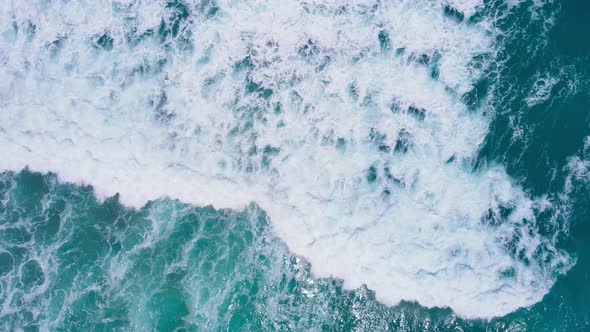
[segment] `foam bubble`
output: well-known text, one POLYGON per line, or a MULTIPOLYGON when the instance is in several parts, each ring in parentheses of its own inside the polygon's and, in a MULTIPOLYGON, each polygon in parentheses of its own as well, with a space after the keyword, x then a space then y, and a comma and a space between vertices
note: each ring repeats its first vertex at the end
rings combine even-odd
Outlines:
POLYGON ((470 112, 460 99, 482 75, 482 68, 473 59, 493 57, 495 47, 488 21, 466 24, 449 18, 442 5, 450 5, 470 16, 481 7, 481 1, 403 1, 382 3, 371 1, 229 1, 164 4, 157 3, 113 2, 109 12, 81 3, 74 14, 65 4, 11 3, 0 8, 5 36, 0 45, 2 86, 0 98, 0 144, 6 157, 0 160, 0 169, 57 172, 62 180, 92 184, 101 198, 119 193, 122 203, 138 207, 163 195, 194 204, 241 209, 254 200, 269 214, 274 230, 294 252, 310 260, 315 276, 341 278, 349 289, 366 284, 382 302, 393 305, 402 300, 414 300, 426 306, 450 307, 461 316, 485 318, 502 315, 539 301, 554 283, 555 273, 569 268, 569 258, 531 226, 541 205, 513 182, 500 165, 472 171, 472 160, 488 130, 489 119, 477 112, 470 112), (544 264, 534 257, 541 251, 552 251, 552 261, 544 264), (565 262, 560 269, 547 269, 555 261, 565 262))
POLYGON ((533 107, 546 101, 551 97, 551 93, 553 86, 559 82, 559 79, 555 77, 544 77, 537 75, 535 82, 534 82, 530 92, 525 101, 529 107, 533 107))

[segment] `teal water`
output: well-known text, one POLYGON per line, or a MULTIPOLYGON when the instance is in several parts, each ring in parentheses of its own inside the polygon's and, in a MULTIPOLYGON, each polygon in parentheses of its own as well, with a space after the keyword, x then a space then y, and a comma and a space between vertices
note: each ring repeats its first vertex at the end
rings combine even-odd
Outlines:
MULTIPOLYGON (((469 26, 493 16, 496 48, 492 65, 485 65, 473 88, 458 97, 472 113, 485 112, 492 121, 475 156, 462 164, 475 175, 497 164, 531 197, 545 197, 561 209, 536 210, 534 222, 530 219, 506 247, 507 253, 526 266, 541 266, 541 270, 555 268, 555 282, 540 302, 496 318, 463 318, 448 308, 428 308, 410 300, 391 306, 377 300, 380 295, 366 286, 347 288, 341 278, 317 278, 305 257, 295 254, 275 232, 267 212, 256 203, 257 197, 245 209, 220 209, 163 197, 136 208, 125 205, 120 195, 98 199, 94 186, 64 181, 61 173, 38 167, 21 170, 2 165, 4 172, 0 174, 0 326, 1 330, 48 331, 524 331, 590 331, 590 147, 590 37, 590 3, 580 0, 563 0, 536 7, 531 0, 515 7, 499 1, 484 1, 477 13, 468 17, 450 5, 439 6, 448 18, 469 26), (556 252, 541 246, 530 254, 518 245, 525 231, 536 232, 575 259, 575 265, 562 273, 549 256, 556 252)), ((129 42, 148 38, 165 50, 181 48, 180 57, 193 51, 190 36, 200 32, 181 30, 190 10, 206 18, 222 15, 216 1, 204 1, 195 6, 178 1, 167 3, 175 12, 170 28, 162 21, 160 28, 129 42)), ((259 166, 265 173, 277 152, 270 146, 260 153, 259 164, 251 164, 256 151, 241 159, 246 173, 255 173, 259 166)), ((175 113, 161 106, 176 97, 164 94, 150 101, 159 124, 174 121, 175 113)), ((152 77, 181 59, 172 57, 141 65, 134 75, 152 77)), ((248 78, 245 94, 257 100, 272 100, 274 92, 248 78)), ((92 47, 102 52, 116 50, 119 42, 104 33, 92 47)), ((0 136, 8 137, 0 147, 1 159, 18 158, 7 146, 16 140, 1 126, 0 136)), ((388 147, 372 129, 370 141, 381 150, 412 150, 404 142, 388 147)), ((260 110, 250 109, 237 131, 251 128, 260 110)), ((385 32, 375 37, 384 53, 392 42, 385 32)), ((422 58, 435 81, 439 75, 436 61, 422 58)), ((3 92, 0 106, 17 105, 20 99, 11 99, 3 92)), ((366 179, 371 185, 379 176, 372 165, 366 179)), ((310 53, 308 61, 316 61, 313 44, 302 51, 310 53)), ((184 145, 171 133, 166 133, 171 144, 184 145)), ((486 215, 480 223, 504 223, 486 215)), ((256 104, 278 114, 276 105, 256 104)), ((0 63, 5 69, 14 66, 12 59, 0 63)), ((411 108, 413 117, 424 116, 419 109, 411 108)), ((16 35, 28 29, 23 25, 15 26, 16 35)), ((89 172, 87 182, 92 184, 96 173, 89 172)), ((60 49, 57 42, 46 56, 60 49)), ((471 60, 484 62, 489 54, 471 60)), ((241 65, 253 67, 247 58, 241 65)), ((339 149, 347 143, 337 139, 339 149)), ((9 32, 3 38, 12 39, 9 32)))

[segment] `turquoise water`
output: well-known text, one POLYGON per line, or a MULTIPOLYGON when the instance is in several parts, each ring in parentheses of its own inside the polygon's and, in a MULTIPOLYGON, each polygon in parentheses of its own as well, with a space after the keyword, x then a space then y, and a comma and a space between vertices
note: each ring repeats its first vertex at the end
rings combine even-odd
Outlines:
POLYGON ((590 4, 580 0, 546 2, 460 1, 371 2, 206 1, 101 1, 94 3, 58 1, 0 4, 0 77, 6 78, 0 87, 0 326, 2 330, 55 331, 583 331, 590 330, 590 42, 590 4))

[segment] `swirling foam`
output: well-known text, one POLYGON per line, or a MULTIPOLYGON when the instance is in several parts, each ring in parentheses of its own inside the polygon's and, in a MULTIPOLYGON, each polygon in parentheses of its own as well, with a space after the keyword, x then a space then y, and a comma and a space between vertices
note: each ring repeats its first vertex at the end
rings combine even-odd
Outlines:
POLYGON ((294 252, 309 259, 315 276, 342 278, 349 289, 367 284, 385 304, 395 305, 401 300, 414 300, 425 306, 449 307, 463 317, 494 317, 538 302, 553 284, 556 271, 567 270, 572 260, 534 230, 535 215, 548 207, 545 200, 535 200, 514 184, 501 166, 473 171, 471 165, 490 122, 480 111, 469 111, 461 99, 481 76, 496 49, 491 20, 468 22, 448 9, 469 17, 483 7, 481 1, 273 1, 222 0, 193 2, 133 1, 79 2, 76 6, 63 2, 6 2, 0 5, 0 107, 0 144, 4 157, 0 161, 0 169, 19 170, 27 166, 35 171, 57 172, 62 180, 92 184, 102 198, 119 192, 122 203, 136 207, 163 195, 196 204, 240 209, 253 200, 269 214, 274 230, 294 252))

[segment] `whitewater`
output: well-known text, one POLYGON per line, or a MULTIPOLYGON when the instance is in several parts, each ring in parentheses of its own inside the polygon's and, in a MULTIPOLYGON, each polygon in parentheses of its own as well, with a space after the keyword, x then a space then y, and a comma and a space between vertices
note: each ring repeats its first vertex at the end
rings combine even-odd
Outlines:
MULTIPOLYGON (((342 279, 346 289, 370 288, 381 303, 393 306, 405 300, 429 307, 450 307, 459 317, 491 319, 539 302, 559 277, 575 264, 575 258, 558 247, 556 234, 541 234, 535 222, 540 214, 549 214, 556 220, 567 213, 567 187, 559 198, 527 193, 516 178, 510 177, 501 163, 476 164, 477 156, 495 113, 490 92, 481 93, 478 83, 488 74, 503 67, 497 56, 503 47, 500 37, 510 32, 498 30, 494 22, 520 3, 508 0, 502 13, 488 12, 481 0, 424 0, 416 1, 329 0, 101 1, 2 1, 0 9, 0 171, 55 172, 61 181, 91 185, 100 200, 116 195, 122 204, 136 209, 163 197, 194 205, 243 210, 253 202, 266 212, 273 231, 292 251, 309 262, 314 277, 342 279)), ((533 105, 543 100, 554 81, 539 79, 538 89, 527 102, 533 105)))

